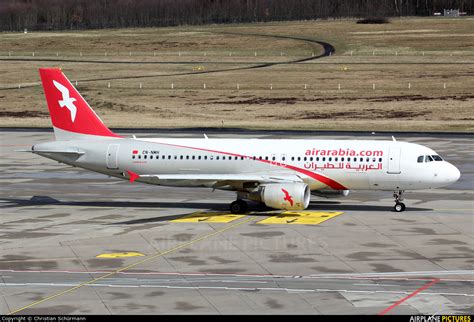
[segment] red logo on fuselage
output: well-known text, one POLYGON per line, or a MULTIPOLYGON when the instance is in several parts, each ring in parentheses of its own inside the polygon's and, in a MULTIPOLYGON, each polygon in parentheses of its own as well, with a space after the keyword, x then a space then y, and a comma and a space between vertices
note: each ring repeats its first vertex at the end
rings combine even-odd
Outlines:
POLYGON ((290 197, 290 195, 287 190, 286 190, 282 188, 281 191, 282 189, 282 191, 285 195, 284 200, 289 202, 292 207, 294 202, 293 200, 291 195, 290 197))

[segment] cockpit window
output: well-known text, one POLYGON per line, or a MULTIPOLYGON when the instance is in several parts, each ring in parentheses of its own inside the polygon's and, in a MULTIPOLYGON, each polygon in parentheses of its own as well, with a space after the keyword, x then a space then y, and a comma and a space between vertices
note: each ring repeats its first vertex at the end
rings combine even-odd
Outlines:
POLYGON ((435 161, 443 161, 443 159, 438 155, 427 155, 423 156, 419 156, 417 159, 417 162, 420 163, 426 162, 424 163, 435 161))

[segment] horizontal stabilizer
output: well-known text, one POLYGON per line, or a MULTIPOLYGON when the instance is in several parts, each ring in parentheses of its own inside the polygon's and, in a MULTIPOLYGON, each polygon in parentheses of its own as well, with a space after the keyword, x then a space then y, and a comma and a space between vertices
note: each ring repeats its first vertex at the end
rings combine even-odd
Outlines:
POLYGON ((76 150, 35 150, 29 149, 31 150, 17 150, 14 152, 24 152, 37 153, 42 154, 40 153, 51 154, 64 154, 75 155, 79 156, 85 154, 85 152, 76 150))

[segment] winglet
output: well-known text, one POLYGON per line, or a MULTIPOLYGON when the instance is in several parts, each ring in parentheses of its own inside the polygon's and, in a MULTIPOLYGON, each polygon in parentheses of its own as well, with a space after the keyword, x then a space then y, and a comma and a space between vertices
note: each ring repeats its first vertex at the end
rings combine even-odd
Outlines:
POLYGON ((129 175, 129 179, 130 183, 132 183, 140 177, 140 175, 129 170, 127 170, 127 174, 129 175))

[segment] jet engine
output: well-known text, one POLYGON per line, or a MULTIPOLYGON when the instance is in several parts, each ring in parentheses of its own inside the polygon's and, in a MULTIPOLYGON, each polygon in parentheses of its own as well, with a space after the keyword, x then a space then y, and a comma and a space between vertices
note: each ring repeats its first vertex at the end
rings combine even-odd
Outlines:
POLYGON ((308 207, 310 200, 310 190, 307 184, 303 183, 288 183, 284 184, 268 184, 261 187, 260 196, 263 203, 267 206, 275 209, 294 210, 302 210, 308 207))
POLYGON ((336 198, 347 197, 349 194, 350 190, 314 190, 310 192, 313 195, 326 198, 336 198))

